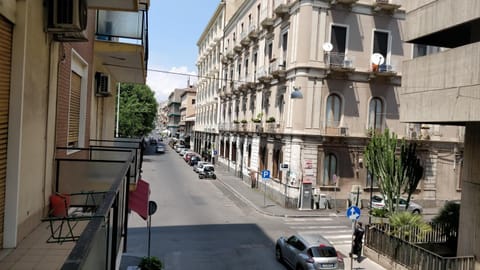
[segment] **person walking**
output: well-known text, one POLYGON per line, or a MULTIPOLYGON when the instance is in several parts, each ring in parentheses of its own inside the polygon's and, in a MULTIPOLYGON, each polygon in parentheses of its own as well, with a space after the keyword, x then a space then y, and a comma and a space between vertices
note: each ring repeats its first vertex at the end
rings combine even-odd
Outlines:
MULTIPOLYGON (((357 261, 360 262, 361 262, 361 257, 363 240, 364 232, 365 232, 363 226, 362 222, 358 222, 357 225, 357 226, 354 232, 353 239, 353 254, 357 255, 357 261)), ((353 260, 353 255, 352 258, 353 260)))

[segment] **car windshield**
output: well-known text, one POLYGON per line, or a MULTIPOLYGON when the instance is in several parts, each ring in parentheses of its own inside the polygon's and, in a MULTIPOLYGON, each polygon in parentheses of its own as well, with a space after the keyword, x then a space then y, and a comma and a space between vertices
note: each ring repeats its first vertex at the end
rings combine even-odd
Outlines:
POLYGON ((214 171, 214 167, 208 166, 207 165, 204 169, 204 171, 214 171))
POLYGON ((312 257, 336 257, 337 255, 336 251, 333 247, 327 246, 321 246, 317 247, 313 247, 309 249, 309 252, 312 257))

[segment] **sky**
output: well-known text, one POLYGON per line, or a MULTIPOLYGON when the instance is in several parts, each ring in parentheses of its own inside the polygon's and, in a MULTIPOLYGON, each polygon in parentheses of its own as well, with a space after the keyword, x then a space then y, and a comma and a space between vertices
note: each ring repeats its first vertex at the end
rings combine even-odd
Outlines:
POLYGON ((155 96, 158 102, 167 101, 170 93, 176 88, 184 88, 188 86, 189 77, 191 85, 197 82, 196 76, 180 75, 176 75, 165 73, 168 72, 197 75, 197 70, 196 63, 198 55, 198 51, 197 42, 221 0, 193 0, 175 1, 153 0, 150 2, 148 32, 149 30, 149 57, 148 62, 147 85, 155 92, 155 96))

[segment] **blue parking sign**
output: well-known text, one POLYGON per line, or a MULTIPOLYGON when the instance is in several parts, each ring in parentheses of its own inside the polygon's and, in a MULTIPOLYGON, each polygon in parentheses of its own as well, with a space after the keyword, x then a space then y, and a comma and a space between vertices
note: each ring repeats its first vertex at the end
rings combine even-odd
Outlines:
POLYGON ((354 220, 358 220, 360 217, 361 213, 360 209, 356 206, 352 206, 348 208, 346 212, 346 217, 347 215, 348 219, 354 220))
POLYGON ((266 179, 270 178, 270 171, 268 170, 262 170, 261 175, 262 173, 262 178, 266 179))

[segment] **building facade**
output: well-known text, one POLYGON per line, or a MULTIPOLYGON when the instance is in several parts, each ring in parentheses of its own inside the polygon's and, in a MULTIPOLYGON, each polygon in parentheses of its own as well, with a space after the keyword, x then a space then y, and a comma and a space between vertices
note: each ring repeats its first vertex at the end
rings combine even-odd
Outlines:
MULTIPOLYGON (((309 192, 331 198, 335 205, 346 206, 353 190, 361 192, 361 199, 369 199, 369 193, 379 191, 363 163, 363 153, 371 135, 388 129, 402 138, 415 141, 420 145, 419 150, 426 173, 413 199, 434 205, 439 201, 461 197, 457 187, 460 171, 453 169, 458 163, 452 162, 462 147, 462 128, 417 123, 405 124, 400 121, 398 96, 401 83, 402 61, 412 58, 414 49, 411 44, 403 43, 402 30, 405 23, 405 11, 400 1, 314 1, 246 0, 239 5, 231 16, 226 19, 223 34, 219 40, 220 50, 211 56, 222 64, 205 60, 217 47, 200 48, 199 74, 220 83, 217 88, 218 102, 218 140, 211 141, 218 152, 218 160, 234 170, 247 181, 259 181, 258 171, 267 170, 271 171, 271 181, 266 182, 273 198, 289 207, 311 208, 309 192), (221 80, 215 80, 210 74, 217 69, 221 80)), ((217 11, 206 29, 216 29, 211 22, 221 13, 217 11)), ((228 11, 229 1, 220 3, 228 11)), ((203 92, 199 88, 200 100, 203 92)))
POLYGON ((461 193, 460 222, 457 256, 467 256, 474 255, 476 262, 475 269, 480 269, 480 243, 479 239, 480 221, 476 218, 479 213, 480 199, 478 195, 480 191, 480 170, 478 164, 480 146, 479 142, 480 126, 479 71, 480 50, 479 29, 480 7, 476 1, 460 0, 462 1, 442 0, 416 1, 410 0, 405 2, 407 13, 407 22, 405 30, 405 40, 410 43, 449 48, 434 54, 426 55, 405 62, 403 68, 402 88, 399 96, 401 104, 400 117, 402 121, 414 123, 428 123, 436 125, 457 125, 465 128, 464 155, 458 156, 456 160, 456 164, 463 164, 461 183, 458 188, 461 193), (431 15, 432 20, 424 20, 431 15))
POLYGON ((170 132, 170 136, 174 137, 179 138, 180 134, 180 128, 181 114, 180 110, 181 106, 181 96, 185 91, 187 89, 173 89, 175 90, 170 93, 168 100, 168 121, 167 128, 170 132))
POLYGON ((190 141, 193 136, 193 131, 195 120, 196 93, 197 91, 195 86, 191 86, 185 90, 185 92, 181 96, 181 101, 180 112, 181 116, 180 123, 180 137, 183 138, 186 145, 190 146, 190 141))

